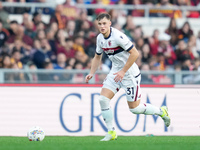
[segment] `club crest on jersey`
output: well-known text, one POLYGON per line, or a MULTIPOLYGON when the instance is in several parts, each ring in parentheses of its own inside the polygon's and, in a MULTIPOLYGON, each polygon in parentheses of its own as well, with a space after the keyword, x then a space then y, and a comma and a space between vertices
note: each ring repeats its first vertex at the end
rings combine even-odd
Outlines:
POLYGON ((111 46, 111 40, 109 40, 108 43, 109 46, 111 46))

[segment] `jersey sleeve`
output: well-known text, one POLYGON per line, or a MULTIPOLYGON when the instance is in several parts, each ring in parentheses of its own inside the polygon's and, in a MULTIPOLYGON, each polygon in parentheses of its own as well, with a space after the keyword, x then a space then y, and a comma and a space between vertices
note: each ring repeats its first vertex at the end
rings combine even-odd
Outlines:
POLYGON ((116 40, 119 46, 121 47, 126 51, 132 50, 131 49, 135 46, 133 44, 125 34, 121 32, 122 33, 118 32, 120 33, 116 36, 116 40))
POLYGON ((97 36, 96 49, 96 53, 97 55, 101 55, 103 52, 103 50, 100 45, 101 43, 100 42, 100 38, 101 37, 97 36))

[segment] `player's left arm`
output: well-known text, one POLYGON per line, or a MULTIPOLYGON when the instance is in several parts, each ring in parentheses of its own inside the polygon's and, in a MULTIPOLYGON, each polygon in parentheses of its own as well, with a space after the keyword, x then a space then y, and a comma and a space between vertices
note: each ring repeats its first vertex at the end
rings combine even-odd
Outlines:
POLYGON ((128 70, 133 64, 137 59, 139 55, 139 53, 137 49, 136 49, 134 45, 128 52, 130 53, 129 57, 126 63, 122 69, 123 70, 121 70, 118 72, 114 73, 114 75, 116 75, 114 79, 116 83, 117 82, 119 81, 121 82, 125 74, 128 70))

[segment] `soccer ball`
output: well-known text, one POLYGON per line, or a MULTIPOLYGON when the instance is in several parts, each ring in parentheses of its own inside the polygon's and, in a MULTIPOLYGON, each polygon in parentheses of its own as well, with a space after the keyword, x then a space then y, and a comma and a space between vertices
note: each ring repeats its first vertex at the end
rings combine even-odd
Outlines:
POLYGON ((45 134, 44 130, 40 127, 39 126, 35 126, 31 128, 30 128, 27 134, 27 136, 30 142, 31 141, 41 141, 45 138, 45 134))

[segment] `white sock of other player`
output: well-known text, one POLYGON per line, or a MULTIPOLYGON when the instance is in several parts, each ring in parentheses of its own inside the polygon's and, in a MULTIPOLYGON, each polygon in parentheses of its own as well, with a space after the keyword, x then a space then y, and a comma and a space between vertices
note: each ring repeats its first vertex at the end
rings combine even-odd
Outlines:
POLYGON ((110 108, 110 99, 104 96, 100 95, 99 101, 100 103, 101 109, 101 113, 104 120, 106 124, 108 131, 110 131, 114 130, 113 123, 113 114, 111 109, 110 108))
POLYGON ((139 104, 136 108, 130 109, 131 112, 135 114, 139 114, 152 115, 157 115, 161 116, 163 112, 162 111, 161 109, 153 105, 146 103, 142 103, 144 104, 139 104))

